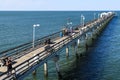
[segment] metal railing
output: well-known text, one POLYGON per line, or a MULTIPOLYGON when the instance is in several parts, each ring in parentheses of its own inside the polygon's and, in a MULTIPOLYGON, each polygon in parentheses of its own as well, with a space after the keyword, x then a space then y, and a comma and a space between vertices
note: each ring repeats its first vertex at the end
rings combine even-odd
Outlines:
MULTIPOLYGON (((12 48, 9 49, 4 51, 0 52, 0 57, 5 57, 3 56, 7 57, 10 56, 14 59, 18 58, 25 54, 26 54, 31 51, 36 49, 38 48, 34 48, 33 50, 32 46, 32 42, 28 42, 28 43, 23 44, 19 46, 12 48)), ((45 45, 46 44, 44 44, 47 39, 51 39, 51 41, 52 41, 57 38, 58 38, 61 31, 57 32, 52 34, 39 39, 35 40, 35 47, 39 46, 40 44, 41 47, 45 45)))
MULTIPOLYGON (((55 33, 49 35, 36 40, 35 41, 35 48, 34 49, 32 48, 32 44, 34 43, 30 42, 20 45, 16 47, 11 48, 4 51, 0 52, 0 58, 5 57, 9 57, 10 56, 13 58, 11 59, 16 59, 32 51, 32 50, 34 50, 38 48, 37 46, 41 47, 45 45, 46 44, 44 44, 47 39, 51 39, 51 41, 53 41, 60 36, 60 32, 63 32, 62 31, 62 30, 55 33)), ((78 28, 83 26, 80 25, 75 25, 77 26, 73 26, 73 29, 78 28)), ((89 22, 86 22, 85 26, 86 25, 90 23, 96 21, 94 20, 89 22)))

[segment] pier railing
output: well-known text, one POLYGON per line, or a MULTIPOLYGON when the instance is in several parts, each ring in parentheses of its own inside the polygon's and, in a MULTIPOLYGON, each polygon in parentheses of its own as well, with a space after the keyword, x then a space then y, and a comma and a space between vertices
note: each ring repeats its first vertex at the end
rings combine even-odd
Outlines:
MULTIPOLYGON (((5 57, 13 56, 12 57, 12 59, 15 59, 20 57, 36 49, 45 45, 45 41, 49 39, 52 41, 53 41, 61 36, 60 35, 60 34, 62 31, 62 30, 55 33, 49 35, 36 40, 35 41, 35 45, 34 43, 35 47, 36 48, 32 48, 33 43, 31 42, 26 43, 13 48, 11 48, 7 50, 0 52, 0 58, 5 57)), ((73 29, 75 29, 83 26, 79 25, 75 25, 77 26, 73 26, 73 29)), ((90 22, 87 22, 85 25, 89 24, 90 22)), ((91 22, 96 21, 94 20, 92 21, 91 22)))
POLYGON ((25 54, 29 53, 29 52, 34 50, 38 48, 37 46, 41 47, 45 45, 45 41, 49 39, 51 39, 51 41, 52 41, 59 37, 60 32, 61 32, 63 31, 59 31, 57 32, 52 34, 39 39, 35 40, 35 47, 33 50, 32 46, 32 42, 29 42, 13 48, 10 48, 10 49, 0 52, 0 57, 2 57, 7 56, 5 57, 9 56, 15 57, 12 59, 17 58, 18 58, 24 55, 25 54), (14 55, 15 56, 13 56, 13 55, 14 55))

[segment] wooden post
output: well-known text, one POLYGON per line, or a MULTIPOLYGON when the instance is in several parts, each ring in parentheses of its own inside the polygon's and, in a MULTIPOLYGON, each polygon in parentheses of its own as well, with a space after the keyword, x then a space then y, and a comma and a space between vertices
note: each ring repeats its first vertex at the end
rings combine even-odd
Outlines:
POLYGON ((77 42, 77 46, 81 45, 80 44, 80 39, 78 39, 77 42))
POLYGON ((86 32, 86 38, 85 36, 86 41, 85 45, 86 51, 88 50, 88 46, 87 42, 88 38, 88 34, 86 32))
POLYGON ((78 51, 77 53, 78 47, 76 44, 74 47, 76 58, 79 58, 78 51))
POLYGON ((58 62, 55 62, 56 65, 56 69, 59 74, 60 71, 58 62))
POLYGON ((77 53, 77 47, 78 46, 74 45, 74 51, 76 55, 77 53))
POLYGON ((36 75, 36 70, 35 70, 31 73, 34 75, 36 75))
POLYGON ((48 75, 48 66, 46 61, 44 64, 44 76, 47 77, 48 75))
POLYGON ((86 41, 85 46, 87 52, 88 49, 88 45, 86 41))
POLYGON ((66 47, 66 57, 69 57, 69 47, 66 47))
POLYGON ((88 34, 86 32, 86 36, 85 34, 86 37, 85 38, 87 41, 88 38, 88 34))
POLYGON ((62 79, 62 75, 61 75, 58 62, 55 62, 56 66, 56 70, 58 74, 59 79, 62 79))
POLYGON ((62 76, 60 72, 59 65, 58 60, 59 62, 59 55, 55 55, 53 58, 53 62, 54 61, 56 66, 56 70, 58 74, 58 78, 60 79, 57 80, 62 79, 62 76))

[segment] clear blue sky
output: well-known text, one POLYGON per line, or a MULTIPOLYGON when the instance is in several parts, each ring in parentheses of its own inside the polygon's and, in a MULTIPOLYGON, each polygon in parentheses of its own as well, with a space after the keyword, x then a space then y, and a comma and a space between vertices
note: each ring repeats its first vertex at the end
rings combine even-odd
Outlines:
POLYGON ((0 0, 0 10, 26 10, 24 11, 29 10, 27 11, 36 10, 40 11, 43 10, 120 10, 120 0, 0 0))

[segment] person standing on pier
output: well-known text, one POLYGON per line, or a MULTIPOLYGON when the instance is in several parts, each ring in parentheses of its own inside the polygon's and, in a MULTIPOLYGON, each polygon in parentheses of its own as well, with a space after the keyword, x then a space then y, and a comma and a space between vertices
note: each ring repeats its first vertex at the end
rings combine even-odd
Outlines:
POLYGON ((12 61, 10 57, 7 57, 6 62, 7 69, 8 75, 11 75, 12 73, 12 61))

